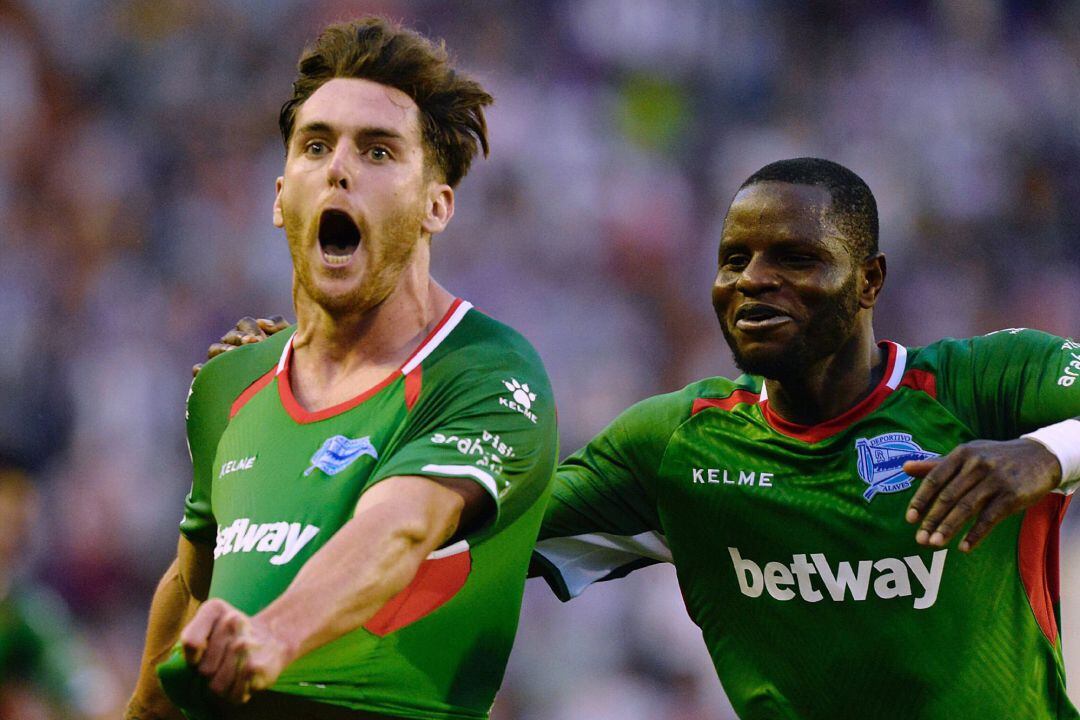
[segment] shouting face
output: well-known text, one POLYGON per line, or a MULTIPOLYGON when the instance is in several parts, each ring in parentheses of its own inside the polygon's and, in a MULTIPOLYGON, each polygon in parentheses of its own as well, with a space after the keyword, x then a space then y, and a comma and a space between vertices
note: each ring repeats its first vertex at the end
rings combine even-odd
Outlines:
POLYGON ((834 353, 854 337, 861 309, 870 309, 880 283, 868 291, 862 259, 853 258, 850 241, 842 237, 829 218, 832 197, 824 187, 769 181, 750 185, 736 194, 725 220, 720 244, 718 273, 712 291, 713 304, 723 332, 740 370, 774 379, 791 378, 834 353))
POLYGON ((417 105, 401 90, 363 79, 334 78, 322 85, 301 105, 287 150, 284 176, 278 179, 274 213, 275 226, 284 227, 292 256, 297 290, 330 312, 361 313, 378 305, 397 288, 420 240, 443 230, 453 211, 453 191, 433 172, 427 171, 417 105))

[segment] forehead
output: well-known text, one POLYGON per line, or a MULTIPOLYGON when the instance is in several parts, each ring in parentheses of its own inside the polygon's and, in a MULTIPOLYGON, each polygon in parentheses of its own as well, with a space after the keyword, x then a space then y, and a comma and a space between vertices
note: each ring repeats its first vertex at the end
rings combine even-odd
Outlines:
POLYGON ((405 137, 419 141, 419 108, 413 100, 401 90, 366 79, 354 78, 334 78, 320 86, 301 106, 297 114, 294 127, 298 129, 313 123, 324 123, 341 132, 357 131, 366 128, 384 128, 396 131, 405 137))
POLYGON ((797 240, 825 242, 827 237, 836 233, 826 218, 832 202, 828 189, 822 187, 771 181, 753 184, 739 191, 733 200, 724 221, 721 243, 752 239, 797 240))

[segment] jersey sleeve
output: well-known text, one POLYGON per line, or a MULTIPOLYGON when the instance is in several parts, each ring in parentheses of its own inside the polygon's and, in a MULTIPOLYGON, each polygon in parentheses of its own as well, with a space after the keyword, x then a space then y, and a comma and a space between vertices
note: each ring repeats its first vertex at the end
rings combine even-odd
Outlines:
POLYGON ((211 508, 212 467, 218 441, 228 421, 227 413, 223 414, 215 401, 213 384, 205 368, 195 378, 189 391, 186 409, 187 442, 192 463, 192 485, 184 503, 184 512, 180 527, 182 534, 193 542, 209 543, 214 539, 217 524, 211 508))
POLYGON ((591 583, 622 577, 636 569, 660 562, 670 562, 671 558, 656 509, 656 478, 671 435, 690 410, 690 401, 674 396, 659 396, 636 404, 617 418, 586 446, 566 459, 559 467, 534 556, 534 569, 543 576, 557 596, 564 600, 577 596, 591 583))
POLYGON ((970 425, 978 437, 990 439, 1012 439, 1041 427, 1080 415, 1080 342, 1033 330, 1010 329, 960 342, 950 347, 942 367, 946 381, 941 389, 941 400, 970 425))
POLYGON ((180 525, 180 532, 192 542, 211 543, 215 541, 217 526, 211 503, 214 463, 219 441, 229 423, 232 404, 248 388, 276 366, 276 361, 294 328, 289 328, 259 343, 237 348, 212 359, 200 371, 194 380, 189 391, 186 408, 186 431, 193 472, 191 489, 185 499, 183 516, 180 525))
POLYGON ((554 402, 547 376, 538 358, 512 353, 496 362, 488 362, 457 373, 446 382, 436 383, 430 398, 422 399, 414 410, 415 418, 409 422, 403 443, 374 471, 368 487, 389 477, 410 475, 434 478, 465 478, 481 485, 491 500, 489 512, 475 534, 512 521, 548 490, 557 456, 557 435, 554 402))

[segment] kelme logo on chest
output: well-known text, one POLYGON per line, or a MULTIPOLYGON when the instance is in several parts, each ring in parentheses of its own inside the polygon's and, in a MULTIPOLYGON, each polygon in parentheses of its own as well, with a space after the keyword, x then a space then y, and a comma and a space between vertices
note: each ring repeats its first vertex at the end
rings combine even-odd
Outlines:
POLYGON ((938 457, 937 453, 925 451, 912 440, 911 434, 899 433, 888 433, 870 439, 859 438, 854 442, 857 455, 857 470, 860 477, 868 486, 862 495, 869 503, 877 493, 892 493, 905 490, 911 486, 914 479, 903 471, 903 464, 908 461, 938 457))
POLYGON ((363 455, 368 455, 377 460, 379 455, 370 440, 370 436, 366 436, 356 439, 351 439, 341 435, 336 435, 326 440, 310 459, 311 465, 303 474, 307 476, 318 469, 331 476, 338 474, 345 469, 363 455))

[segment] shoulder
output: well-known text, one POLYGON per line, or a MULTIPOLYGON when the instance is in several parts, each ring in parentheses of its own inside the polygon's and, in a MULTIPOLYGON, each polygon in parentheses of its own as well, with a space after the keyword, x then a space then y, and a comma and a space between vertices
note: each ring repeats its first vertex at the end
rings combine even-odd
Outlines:
POLYGON ((969 338, 944 338, 926 346, 908 348, 908 364, 911 368, 934 370, 948 364, 972 367, 990 362, 1011 363, 1021 363, 1032 356, 1037 356, 1071 347, 1080 349, 1080 344, 1039 330, 1020 328, 1008 328, 969 338))
POLYGON ((620 415, 613 424, 639 436, 665 440, 681 425, 705 409, 716 407, 729 410, 739 403, 753 404, 757 402, 761 389, 761 379, 748 376, 743 376, 736 380, 719 377, 706 378, 690 384, 679 390, 650 397, 636 403, 620 415))
POLYGON ((238 347, 215 357, 205 364, 193 381, 188 401, 189 415, 194 411, 213 411, 215 407, 228 408, 250 386, 264 376, 275 371, 285 345, 296 328, 290 327, 261 342, 238 347))
POLYGON ((528 381, 548 388, 548 378, 542 360, 530 342, 516 330, 496 320, 469 305, 467 310, 461 314, 452 330, 424 362, 425 373, 429 370, 441 373, 481 375, 499 372, 511 372, 528 373, 528 381))

